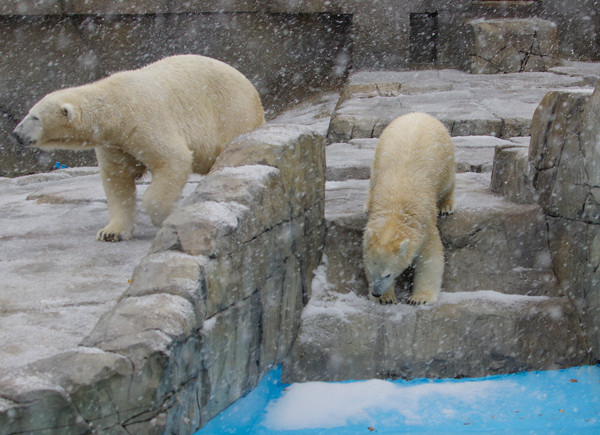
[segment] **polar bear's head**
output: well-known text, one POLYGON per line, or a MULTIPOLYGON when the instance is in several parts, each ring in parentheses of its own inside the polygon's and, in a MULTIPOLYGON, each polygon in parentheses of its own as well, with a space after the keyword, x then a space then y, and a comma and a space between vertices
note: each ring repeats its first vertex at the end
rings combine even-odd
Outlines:
POLYGON ((397 277, 401 275, 412 263, 415 255, 415 242, 417 235, 414 229, 407 225, 397 222, 390 218, 382 221, 369 222, 365 230, 363 240, 364 266, 372 295, 376 297, 382 296, 394 283, 397 277))
POLYGON ((67 89, 49 94, 33 106, 27 115, 14 129, 13 134, 21 144, 36 146, 42 148, 80 148, 85 147, 89 136, 88 132, 82 131, 81 111, 76 99, 71 97, 67 89))

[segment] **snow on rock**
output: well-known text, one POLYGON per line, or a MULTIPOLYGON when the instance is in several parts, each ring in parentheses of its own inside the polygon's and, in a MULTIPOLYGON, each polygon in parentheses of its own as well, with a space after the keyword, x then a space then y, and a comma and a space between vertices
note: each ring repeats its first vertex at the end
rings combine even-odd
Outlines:
POLYGON ((549 300, 549 297, 543 296, 530 296, 513 294, 509 294, 488 290, 477 290, 479 291, 458 292, 450 293, 442 292, 438 304, 461 304, 469 301, 482 300, 489 302, 508 305, 512 305, 522 303, 529 303, 539 301, 545 301, 549 300))

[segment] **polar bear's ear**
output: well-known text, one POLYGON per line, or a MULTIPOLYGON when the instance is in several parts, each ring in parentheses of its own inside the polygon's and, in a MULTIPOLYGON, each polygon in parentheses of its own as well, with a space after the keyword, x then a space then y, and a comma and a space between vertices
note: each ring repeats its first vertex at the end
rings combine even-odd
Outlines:
POLYGON ((62 115, 65 116, 68 122, 72 122, 75 118, 75 110, 73 105, 68 103, 63 103, 60 108, 61 110, 62 115))

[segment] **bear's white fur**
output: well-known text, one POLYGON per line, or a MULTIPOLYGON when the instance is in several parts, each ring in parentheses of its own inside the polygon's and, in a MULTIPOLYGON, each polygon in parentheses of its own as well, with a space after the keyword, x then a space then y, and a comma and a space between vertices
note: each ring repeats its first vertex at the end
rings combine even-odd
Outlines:
POLYGON ((455 207, 454 193, 455 177, 453 144, 445 127, 435 118, 423 113, 412 113, 396 119, 383 131, 377 145, 375 157, 372 167, 367 205, 368 218, 363 241, 364 264, 371 294, 379 299, 380 303, 396 303, 394 288, 395 280, 409 265, 414 264, 415 274, 412 294, 407 301, 411 304, 431 303, 436 301, 441 290, 444 261, 442 245, 437 227, 437 213, 451 213, 455 207))
POLYGON ((152 173, 152 181, 143 197, 143 205, 155 225, 160 225, 171 212, 191 172, 203 174, 208 172, 216 158, 227 144, 238 135, 254 130, 265 122, 260 98, 255 88, 239 71, 220 61, 198 55, 179 55, 165 58, 138 70, 120 72, 93 83, 50 93, 36 104, 13 132, 21 143, 42 148, 95 149, 108 205, 110 220, 107 226, 98 232, 98 240, 113 241, 129 239, 133 233, 135 201, 135 180, 147 170, 152 173))

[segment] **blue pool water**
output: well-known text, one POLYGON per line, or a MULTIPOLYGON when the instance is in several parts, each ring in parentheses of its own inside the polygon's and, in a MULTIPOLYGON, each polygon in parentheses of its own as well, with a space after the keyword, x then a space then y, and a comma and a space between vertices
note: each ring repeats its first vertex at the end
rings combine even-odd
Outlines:
POLYGON ((334 383, 314 382, 285 385, 280 382, 281 370, 276 369, 266 375, 256 389, 232 405, 208 423, 197 435, 238 434, 300 435, 337 434, 462 433, 466 432, 556 434, 600 434, 600 366, 587 366, 557 371, 532 372, 473 379, 390 381, 375 380, 334 383))

